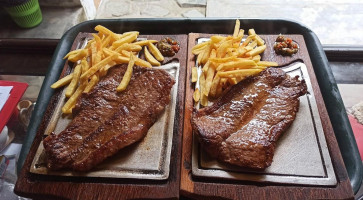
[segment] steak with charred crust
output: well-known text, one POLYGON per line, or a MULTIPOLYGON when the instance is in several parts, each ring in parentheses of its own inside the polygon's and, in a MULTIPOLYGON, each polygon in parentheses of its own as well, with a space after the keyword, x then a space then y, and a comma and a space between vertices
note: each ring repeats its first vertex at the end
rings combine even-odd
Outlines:
POLYGON ((300 81, 297 77, 291 77, 282 70, 275 68, 268 68, 258 76, 249 78, 233 86, 211 106, 203 108, 198 111, 194 111, 192 118, 192 126, 204 150, 212 156, 223 162, 244 167, 259 169, 263 169, 271 165, 277 140, 286 129, 291 125, 295 118, 299 108, 299 97, 307 93, 307 87, 304 80, 300 81))
POLYGON ((52 134, 45 138, 43 142, 47 159, 47 167, 54 170, 65 169, 71 169, 77 171, 86 171, 91 169, 102 161, 116 153, 122 148, 138 141, 142 139, 170 101, 170 94, 172 86, 175 82, 171 76, 164 70, 154 69, 148 69, 134 66, 132 77, 126 90, 122 92, 116 92, 116 88, 120 83, 127 67, 126 65, 121 65, 111 68, 107 75, 100 81, 90 93, 82 95, 73 111, 73 119, 63 132, 56 134, 52 134))

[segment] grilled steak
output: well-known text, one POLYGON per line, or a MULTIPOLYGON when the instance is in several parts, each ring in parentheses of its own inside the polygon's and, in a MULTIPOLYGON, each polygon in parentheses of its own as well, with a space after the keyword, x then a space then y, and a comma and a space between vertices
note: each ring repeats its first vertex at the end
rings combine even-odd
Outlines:
POLYGON ((45 138, 43 142, 47 158, 47 167, 54 170, 63 169, 70 169, 78 171, 85 171, 89 170, 99 163, 117 152, 122 148, 138 141, 143 138, 162 112, 170 100, 170 92, 175 80, 164 70, 160 70, 148 69, 134 66, 132 78, 126 90, 122 92, 116 92, 116 88, 121 81, 128 65, 120 65, 112 68, 108 73, 95 87, 90 93, 82 95, 73 111, 73 119, 63 132, 56 134, 52 134, 45 138))
POLYGON ((286 74, 283 70, 274 68, 269 68, 256 77, 249 78, 235 85, 221 97, 211 106, 203 108, 198 111, 194 111, 192 118, 192 124, 194 132, 198 135, 199 140, 202 146, 211 156, 216 158, 221 161, 235 165, 251 168, 263 169, 271 165, 276 142, 281 135, 290 125, 294 120, 299 107, 299 97, 307 93, 307 88, 304 80, 300 81, 297 77, 292 78, 286 74))

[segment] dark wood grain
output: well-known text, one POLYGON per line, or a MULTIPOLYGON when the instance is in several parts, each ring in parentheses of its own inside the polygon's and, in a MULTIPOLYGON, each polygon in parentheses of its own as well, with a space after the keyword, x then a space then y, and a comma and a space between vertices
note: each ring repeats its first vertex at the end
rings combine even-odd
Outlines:
POLYGON ((287 35, 299 44, 299 52, 295 55, 290 57, 286 57, 274 54, 272 46, 277 35, 264 35, 260 36, 267 42, 268 46, 262 56, 262 60, 276 61, 280 66, 284 66, 299 60, 305 63, 310 77, 325 135, 337 180, 337 185, 334 187, 313 186, 285 185, 262 183, 256 183, 244 181, 235 181, 231 182, 196 178, 192 177, 192 128, 190 123, 193 106, 192 95, 194 91, 191 82, 191 67, 195 65, 195 58, 191 53, 191 49, 196 43, 196 39, 202 37, 209 37, 211 34, 189 33, 188 50, 188 63, 186 77, 185 109, 183 139, 182 145, 181 188, 181 194, 192 198, 205 199, 217 198, 226 199, 353 199, 354 196, 335 136, 319 87, 303 36, 299 35, 287 35))
MULTIPOLYGON (((180 163, 181 145, 180 143, 183 129, 184 101, 185 82, 187 45, 187 35, 172 35, 168 37, 172 37, 181 42, 181 49, 174 57, 168 60, 174 59, 179 60, 180 64, 178 92, 177 99, 173 139, 170 164, 170 174, 168 179, 160 181, 152 180, 121 179, 111 178, 68 177, 42 175, 29 173, 29 171, 37 149, 43 137, 43 135, 59 97, 61 90, 57 90, 48 106, 47 110, 39 127, 29 153, 27 157, 20 173, 14 190, 16 194, 26 197, 38 199, 131 199, 137 199, 158 198, 162 199, 169 198, 179 198, 180 172, 180 163)), ((60 77, 62 77, 69 73, 72 66, 66 62, 60 77)), ((141 35, 140 37, 159 40, 167 36, 155 35, 141 35)), ((84 37, 85 33, 80 33, 75 40, 72 49, 75 49, 80 39, 84 37)))

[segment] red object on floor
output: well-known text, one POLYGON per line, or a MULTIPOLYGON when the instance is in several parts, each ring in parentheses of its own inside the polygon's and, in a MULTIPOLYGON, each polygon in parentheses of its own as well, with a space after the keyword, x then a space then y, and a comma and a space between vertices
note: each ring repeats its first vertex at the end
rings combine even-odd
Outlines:
POLYGON ((348 115, 349 120, 352 128, 359 151, 361 157, 363 160, 363 125, 358 122, 357 119, 353 118, 355 117, 351 115, 348 115))
POLYGON ((0 80, 0 86, 13 86, 12 91, 11 89, 10 95, 4 106, 0 112, 0 133, 4 126, 6 125, 12 114, 14 109, 23 95, 28 85, 27 83, 16 82, 10 81, 6 81, 0 80))

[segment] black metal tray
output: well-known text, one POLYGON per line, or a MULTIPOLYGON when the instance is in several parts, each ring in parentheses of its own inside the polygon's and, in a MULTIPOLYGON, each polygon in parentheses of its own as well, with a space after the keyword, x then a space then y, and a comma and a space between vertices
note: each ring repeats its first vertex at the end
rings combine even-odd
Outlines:
MULTIPOLYGON (((41 122, 44 113, 54 91, 49 88, 51 84, 57 80, 61 72, 65 62, 62 58, 70 50, 72 43, 79 32, 94 32, 93 28, 99 24, 103 25, 116 32, 121 32, 137 30, 144 34, 187 34, 193 32, 220 34, 225 34, 230 33, 234 26, 235 19, 227 18, 221 19, 209 18, 207 19, 118 19, 96 20, 88 21, 75 26, 64 34, 56 49, 44 80, 27 133, 27 137, 23 145, 18 162, 18 171, 20 172, 33 141, 38 127, 41 122)), ((311 30, 296 22, 278 19, 240 19, 241 27, 253 27, 260 34, 303 34, 314 69, 324 100, 341 152, 354 192, 356 193, 361 185, 363 173, 363 169, 361 160, 352 130, 347 116, 346 111, 337 86, 326 56, 318 38, 311 30)))

